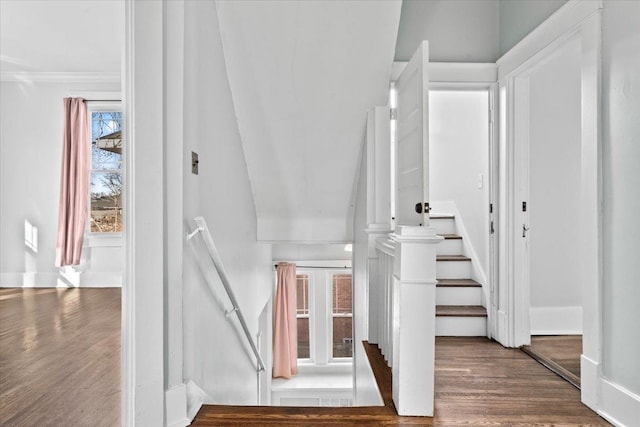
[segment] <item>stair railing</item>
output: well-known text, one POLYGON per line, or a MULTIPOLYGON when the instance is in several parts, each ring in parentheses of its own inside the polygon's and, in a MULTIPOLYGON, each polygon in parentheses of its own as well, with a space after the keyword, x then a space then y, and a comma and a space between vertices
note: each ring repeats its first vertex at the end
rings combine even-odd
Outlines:
MULTIPOLYGON (((256 359, 256 371, 258 379, 258 389, 260 389, 260 372, 265 371, 265 365, 256 344, 251 335, 240 307, 231 286, 223 264, 212 238, 204 218, 202 217, 195 217, 194 221, 197 227, 193 232, 187 234, 187 240, 193 238, 196 234, 200 234, 205 244, 209 256, 218 274, 223 286, 232 305, 232 309, 226 312, 227 317, 235 313, 239 321, 247 341, 256 359)), ((260 399, 260 393, 258 390, 258 399, 260 399)))
POLYGON ((393 244, 388 237, 376 239, 375 245, 377 253, 377 279, 375 285, 378 286, 378 344, 383 355, 387 362, 389 367, 393 367, 394 362, 393 357, 393 315, 395 295, 394 294, 394 270, 393 272, 395 252, 393 244))

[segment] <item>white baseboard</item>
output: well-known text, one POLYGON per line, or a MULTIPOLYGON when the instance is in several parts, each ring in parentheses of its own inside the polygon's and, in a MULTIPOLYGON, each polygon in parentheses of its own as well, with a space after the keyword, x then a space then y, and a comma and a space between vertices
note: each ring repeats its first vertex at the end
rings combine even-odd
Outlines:
POLYGON ((530 307, 530 325, 531 335, 579 335, 583 333, 582 316, 582 307, 530 307))
POLYGON ((596 412, 598 409, 598 391, 600 375, 600 364, 596 362, 584 355, 581 355, 581 401, 590 408, 596 412))
POLYGON ((165 421, 167 427, 184 427, 191 424, 191 419, 187 417, 187 386, 181 383, 180 385, 172 387, 165 391, 165 421))
POLYGON ((0 288, 16 287, 21 288, 79 287, 94 288, 117 288, 122 287, 122 273, 112 272, 72 272, 68 273, 44 272, 36 273, 0 273, 0 288))
POLYGON ((494 337, 499 343, 505 347, 513 347, 508 335, 508 316, 506 312, 500 310, 496 310, 496 329, 494 337))
POLYGON ((637 425, 640 412, 640 396, 609 380, 601 378, 600 382, 601 402, 598 414, 616 426, 632 426, 637 425))
POLYGON ((189 420, 193 420, 204 403, 209 400, 207 393, 202 390, 193 380, 189 380, 186 385, 187 411, 187 416, 189 420))

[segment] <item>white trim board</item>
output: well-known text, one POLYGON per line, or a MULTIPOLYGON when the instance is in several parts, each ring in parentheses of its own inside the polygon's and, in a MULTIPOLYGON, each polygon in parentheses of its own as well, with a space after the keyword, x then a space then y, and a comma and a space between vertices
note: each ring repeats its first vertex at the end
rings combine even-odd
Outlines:
POLYGON ((40 82, 56 83, 67 82, 100 83, 117 82, 121 82, 121 76, 119 72, 2 72, 0 75, 0 81, 5 82, 25 82, 23 83, 40 82))
POLYGON ((114 103, 109 101, 112 101, 121 103, 122 99, 122 95, 121 91, 70 91, 67 96, 74 97, 80 97, 85 99, 89 101, 95 100, 108 101, 110 105, 118 107, 118 111, 122 111, 122 106, 114 103))
POLYGON ((167 427, 184 427, 190 425, 192 419, 187 417, 187 387, 185 384, 181 384, 170 388, 165 392, 165 422, 167 427))
POLYGON ((605 378, 600 378, 600 401, 598 414, 616 426, 630 426, 637 425, 640 412, 640 396, 605 378))
POLYGON ((582 323, 583 313, 582 307, 530 307, 530 323, 531 335, 580 335, 583 331, 582 323))
POLYGON ((189 380, 186 385, 187 418, 190 420, 193 420, 204 403, 209 401, 210 399, 206 392, 199 387, 193 380, 189 380))
POLYGON ((43 272, 16 272, 12 273, 0 273, 0 288, 50 288, 54 287, 65 288, 118 288, 122 287, 122 273, 98 272, 73 272, 69 273, 43 272))
POLYGON ((534 56, 565 37, 569 33, 577 29, 579 24, 602 9, 602 0, 589 1, 581 0, 570 0, 552 15, 496 61, 497 67, 498 80, 501 80, 530 60, 534 56))
POLYGON ((163 2, 144 2, 125 0, 125 28, 123 90, 123 133, 125 137, 124 177, 127 184, 123 198, 125 222, 124 239, 125 261, 122 297, 122 367, 121 422, 124 427, 145 425, 164 426, 165 384, 165 350, 164 239, 163 227, 164 223, 164 128, 158 125, 164 122, 164 82, 163 78, 165 6, 163 2))

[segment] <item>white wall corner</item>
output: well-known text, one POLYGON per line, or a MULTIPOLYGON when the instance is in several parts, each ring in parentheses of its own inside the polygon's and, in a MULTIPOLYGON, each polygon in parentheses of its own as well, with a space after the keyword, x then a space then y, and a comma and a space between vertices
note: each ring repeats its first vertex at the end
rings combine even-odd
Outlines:
POLYGON ((600 378, 600 401, 598 414, 616 426, 632 426, 637 425, 640 412, 640 396, 605 378, 600 378))
POLYGON ((170 387, 169 389, 165 391, 165 423, 167 427, 183 427, 191 424, 191 418, 187 418, 187 387, 184 383, 179 385, 170 387))
POLYGON ((192 421, 195 417, 202 406, 205 402, 210 400, 210 399, 206 392, 201 388, 193 381, 189 380, 186 385, 186 398, 187 418, 192 421))

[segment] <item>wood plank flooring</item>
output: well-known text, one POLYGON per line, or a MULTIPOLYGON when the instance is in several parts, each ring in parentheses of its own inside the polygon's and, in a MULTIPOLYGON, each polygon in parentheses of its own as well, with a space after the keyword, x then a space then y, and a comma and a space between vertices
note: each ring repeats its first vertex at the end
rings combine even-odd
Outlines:
POLYGON ((522 350, 540 363, 547 367, 575 386, 580 388, 580 357, 582 353, 582 335, 559 335, 555 336, 531 336, 531 345, 523 347, 522 350))
MULTIPOLYGON (((118 426, 120 422, 120 289, 0 289, 0 426, 118 426)), ((397 417, 391 398, 391 374, 377 348, 366 345, 386 406, 359 408, 302 408, 205 406, 192 423, 197 426, 258 426, 281 425, 310 426, 388 425, 407 426, 457 426, 607 425, 605 421, 580 403, 579 391, 518 350, 504 348, 484 338, 459 338, 442 337, 436 339, 436 410, 434 418, 397 417)))
POLYGON ((0 288, 0 426, 120 426, 120 361, 121 337, 120 302, 121 292, 120 288, 96 289, 74 289, 50 288, 30 289, 0 288))
POLYGON ((300 408, 204 406, 194 421, 193 426, 248 426, 292 425, 299 426, 383 426, 387 425, 404 426, 532 426, 552 425, 557 426, 603 426, 609 424, 581 403, 579 391, 517 349, 507 349, 485 338, 465 338, 437 337, 436 342, 436 379, 435 414, 433 418, 397 416, 391 398, 391 373, 376 346, 365 344, 385 405, 381 407, 323 408, 300 408))

